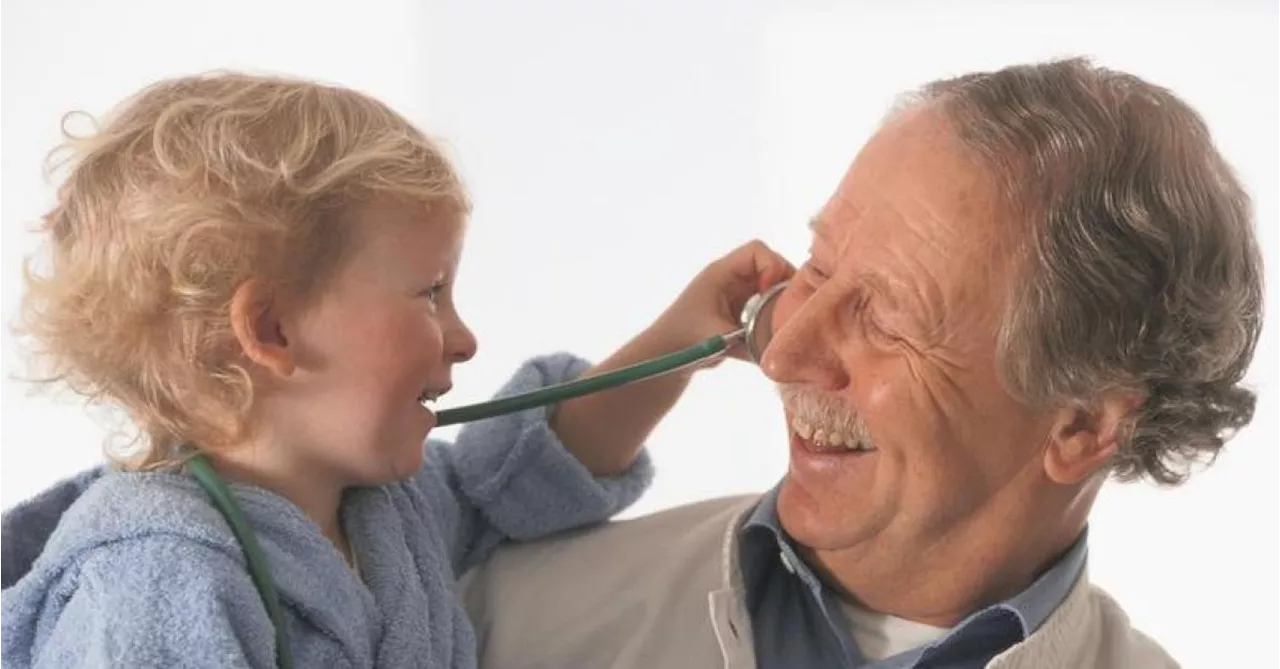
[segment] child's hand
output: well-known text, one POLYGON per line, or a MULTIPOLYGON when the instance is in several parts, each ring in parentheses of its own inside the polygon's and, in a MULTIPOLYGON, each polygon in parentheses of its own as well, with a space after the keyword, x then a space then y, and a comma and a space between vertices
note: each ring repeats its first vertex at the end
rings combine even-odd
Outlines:
MULTIPOLYGON (((712 336, 730 332, 740 327, 739 316, 749 298, 792 276, 795 270, 786 260, 759 241, 752 241, 705 267, 652 325, 608 359, 583 374, 590 377, 692 346, 712 336)), ((665 375, 637 383, 575 398, 556 406, 550 425, 568 449, 596 476, 616 475, 630 466, 645 439, 683 393, 697 368, 715 366, 713 361, 675 374, 665 375)), ((737 344, 728 353, 736 358, 746 359, 745 345, 737 344)))
MULTIPOLYGON (((747 243, 709 265, 696 276, 671 306, 657 319, 644 336, 660 343, 671 352, 696 344, 715 335, 728 333, 740 327, 739 318, 746 303, 751 297, 792 276, 796 270, 789 262, 760 241, 756 240, 747 243)), ((744 345, 737 343, 729 349, 729 355, 739 359, 748 359, 744 345)))

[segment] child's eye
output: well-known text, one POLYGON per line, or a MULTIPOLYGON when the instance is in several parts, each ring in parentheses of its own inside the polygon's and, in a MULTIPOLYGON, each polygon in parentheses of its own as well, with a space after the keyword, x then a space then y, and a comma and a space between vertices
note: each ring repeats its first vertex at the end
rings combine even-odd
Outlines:
POLYGON ((421 292, 420 295, 427 298, 434 303, 436 303, 447 285, 443 282, 434 284, 421 292))

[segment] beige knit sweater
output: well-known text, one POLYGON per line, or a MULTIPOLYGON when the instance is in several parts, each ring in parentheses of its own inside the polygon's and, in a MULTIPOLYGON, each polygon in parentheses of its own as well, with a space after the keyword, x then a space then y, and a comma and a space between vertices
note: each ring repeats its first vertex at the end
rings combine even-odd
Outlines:
MULTIPOLYGON (((480 666, 508 669, 581 667, 604 668, 709 668, 746 669, 755 666, 750 620, 744 606, 737 561, 737 531, 742 515, 753 506, 756 497, 739 497, 705 502, 546 540, 503 548, 488 563, 465 576, 460 587, 478 635, 480 666)), ((1034 634, 991 661, 989 669, 1166 669, 1179 665, 1153 641, 1133 627, 1114 599, 1089 583, 1086 570, 1061 605, 1034 634)))

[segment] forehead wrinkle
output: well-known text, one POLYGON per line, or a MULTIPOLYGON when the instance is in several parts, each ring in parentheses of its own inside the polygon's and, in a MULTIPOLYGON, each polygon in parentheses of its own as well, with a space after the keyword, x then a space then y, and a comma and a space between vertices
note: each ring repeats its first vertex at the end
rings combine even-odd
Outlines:
POLYGON ((917 231, 923 228, 929 230, 929 234, 917 234, 925 242, 945 256, 948 249, 954 248, 954 243, 960 236, 954 224, 955 216, 942 213, 923 194, 915 194, 907 198, 908 204, 918 208, 919 212, 895 211, 902 223, 917 231))
MULTIPOLYGON (((850 285, 867 290, 880 297, 886 311, 904 317, 908 332, 902 332, 927 344, 940 342, 944 337, 943 328, 948 319, 946 310, 949 305, 941 285, 936 280, 938 266, 947 256, 947 243, 930 234, 921 234, 920 230, 930 230, 938 226, 922 226, 908 218, 894 206, 885 206, 868 220, 864 248, 850 248, 859 238, 856 231, 858 221, 854 218, 842 219, 838 227, 846 232, 836 250, 835 265, 849 267, 845 274, 850 285), (909 229, 912 234, 905 236, 877 234, 875 228, 885 225, 909 229)), ((871 212, 871 208, 858 208, 861 213, 871 212)))
MULTIPOLYGON (((990 231, 966 229, 957 224, 975 216, 991 216, 983 212, 984 194, 969 174, 956 176, 962 181, 937 193, 920 191, 896 178, 881 183, 869 177, 866 169, 854 168, 823 210, 809 222, 816 241, 830 253, 826 262, 834 263, 833 274, 843 274, 849 287, 860 286, 884 297, 881 303, 907 317, 913 338, 918 337, 925 343, 942 347, 967 316, 952 311, 966 302, 962 295, 973 290, 974 270, 984 276, 996 270, 987 266, 982 256, 992 251, 990 244, 968 238, 973 235, 990 238, 990 231), (950 276, 956 285, 938 280, 950 276)), ((900 178, 908 166, 899 160, 892 171, 900 178)))
MULTIPOLYGON (((983 192, 967 186, 942 202, 923 193, 905 193, 899 202, 885 201, 884 215, 896 225, 910 231, 910 239, 901 243, 898 252, 900 263, 913 265, 915 271, 931 269, 930 275, 946 274, 963 283, 973 279, 975 270, 983 276, 993 273, 1003 258, 997 256, 1001 248, 999 234, 988 225, 975 225, 978 221, 998 218, 998 212, 987 205, 983 192)), ((945 296, 940 286, 934 285, 934 297, 939 304, 945 296)))

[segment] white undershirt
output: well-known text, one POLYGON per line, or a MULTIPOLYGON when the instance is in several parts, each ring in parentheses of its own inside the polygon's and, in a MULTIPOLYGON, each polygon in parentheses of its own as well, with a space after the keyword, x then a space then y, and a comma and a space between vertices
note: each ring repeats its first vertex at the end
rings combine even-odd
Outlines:
POLYGON ((878 661, 926 644, 944 636, 950 630, 920 623, 872 611, 861 606, 840 598, 840 605, 850 625, 853 638, 861 654, 869 661, 878 661))

